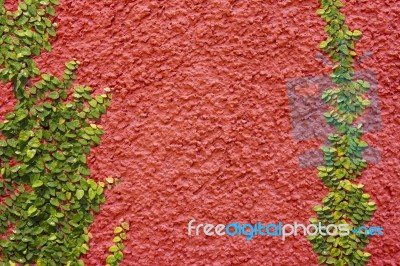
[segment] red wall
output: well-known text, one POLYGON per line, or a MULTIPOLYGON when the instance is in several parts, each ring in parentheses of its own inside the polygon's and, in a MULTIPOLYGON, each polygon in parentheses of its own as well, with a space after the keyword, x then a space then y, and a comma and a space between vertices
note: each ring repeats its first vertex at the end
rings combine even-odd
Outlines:
MULTIPOLYGON (((187 223, 191 218, 204 223, 254 222, 261 221, 305 222, 314 214, 311 210, 328 192, 316 176, 316 170, 299 168, 298 157, 305 150, 319 147, 322 140, 298 142, 292 138, 285 83, 288 79, 330 73, 329 67, 315 60, 318 44, 325 38, 323 32, 324 23, 315 13, 318 1, 214 0, 125 1, 121 0, 61 0, 56 21, 60 25, 52 54, 46 54, 37 60, 43 71, 60 74, 65 62, 75 57, 82 62, 78 75, 78 83, 93 86, 99 94, 102 87, 110 86, 115 93, 110 111, 102 122, 106 132, 99 147, 93 150, 90 161, 94 177, 100 180, 108 176, 121 176, 121 184, 107 193, 107 200, 91 229, 94 236, 86 265, 104 265, 107 249, 111 244, 114 227, 123 219, 131 223, 123 265, 315 265, 316 257, 303 236, 291 237, 283 243, 279 238, 259 237, 247 242, 243 237, 187 237, 187 223)), ((360 54, 369 48, 375 54, 361 66, 377 73, 383 130, 365 135, 365 141, 381 150, 382 162, 368 167, 360 181, 365 184, 365 189, 377 203, 378 209, 371 224, 383 226, 385 235, 373 238, 368 250, 372 255, 371 265, 400 265, 399 224, 400 220, 399 103, 400 2, 393 0, 358 1, 348 0, 344 11, 352 29, 361 29, 365 34, 358 46, 360 54)), ((2 85, 0 105, 1 115, 13 107, 11 89, 2 85)))

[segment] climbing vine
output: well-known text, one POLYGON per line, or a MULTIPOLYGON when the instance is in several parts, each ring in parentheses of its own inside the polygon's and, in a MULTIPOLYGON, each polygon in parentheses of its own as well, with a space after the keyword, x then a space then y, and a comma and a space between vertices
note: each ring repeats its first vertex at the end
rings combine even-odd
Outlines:
POLYGON ((52 21, 58 0, 25 0, 20 2, 16 12, 7 11, 4 7, 4 0, 0 0, 0 78, 3 83, 11 83, 17 103, 14 110, 6 115, 6 120, 0 123, 0 168, 1 172, 0 193, 3 197, 0 206, 0 232, 5 236, 0 239, 0 265, 15 265, 15 263, 26 265, 84 265, 79 258, 88 251, 89 236, 88 227, 93 221, 93 216, 105 199, 103 193, 105 185, 102 181, 98 183, 91 179, 86 159, 91 147, 99 144, 104 129, 97 123, 110 104, 111 94, 108 88, 103 95, 93 96, 91 87, 72 85, 79 63, 76 59, 67 63, 62 78, 47 74, 41 74, 34 60, 44 50, 51 51, 50 39, 56 35, 57 24, 52 21))
POLYGON ((116 227, 114 230, 114 236, 113 241, 114 245, 109 248, 109 252, 111 253, 106 259, 106 266, 119 266, 123 259, 123 251, 125 247, 123 243, 126 239, 126 233, 129 229, 129 224, 126 222, 122 222, 120 226, 116 227))
MULTIPOLYGON (((329 146, 322 147, 325 165, 318 167, 318 175, 324 184, 329 188, 330 192, 322 201, 322 205, 313 208, 319 218, 310 218, 311 222, 317 226, 319 222, 324 225, 333 224, 348 224, 350 232, 354 227, 360 227, 370 220, 376 208, 376 203, 369 201, 370 195, 363 193, 362 186, 364 185, 353 183, 366 167, 366 162, 362 157, 363 150, 368 146, 366 142, 362 141, 362 125, 356 122, 371 102, 364 96, 370 87, 368 82, 361 80, 354 80, 354 70, 351 66, 357 55, 355 51, 355 44, 361 37, 362 33, 358 30, 351 31, 345 23, 345 17, 340 11, 343 5, 339 0, 320 0, 322 8, 316 12, 328 23, 324 30, 328 35, 327 39, 321 43, 320 47, 331 59, 335 63, 331 77, 335 86, 323 93, 322 100, 330 106, 329 112, 324 114, 327 123, 335 128, 337 132, 328 136, 329 146)), ((364 251, 368 241, 368 236, 364 234, 335 235, 333 236, 317 234, 309 237, 314 251, 319 255, 318 263, 332 265, 366 265, 371 255, 364 251)))

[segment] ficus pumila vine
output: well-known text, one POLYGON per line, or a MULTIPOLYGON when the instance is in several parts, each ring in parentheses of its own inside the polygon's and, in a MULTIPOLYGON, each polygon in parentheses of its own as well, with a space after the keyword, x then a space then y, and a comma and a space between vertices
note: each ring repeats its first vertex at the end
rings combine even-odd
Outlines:
POLYGON ((104 129, 97 123, 110 104, 111 94, 108 88, 103 95, 93 96, 91 87, 72 85, 79 63, 76 59, 67 63, 62 78, 40 72, 34 60, 44 50, 51 51, 50 39, 56 36, 57 25, 52 20, 58 0, 28 0, 20 1, 17 9, 13 12, 5 9, 4 0, 0 0, 0 78, 2 82, 11 84, 17 103, 14 110, 5 116, 6 120, 0 122, 0 168, 1 172, 0 193, 3 197, 0 206, 0 232, 5 236, 0 239, 0 265, 55 265, 82 265, 81 255, 87 253, 90 236, 88 228, 93 221, 94 214, 105 200, 103 191, 106 186, 103 182, 95 182, 90 176, 87 159, 91 147, 99 144, 104 129))
POLYGON ((114 229, 114 234, 113 243, 115 244, 110 247, 109 246, 109 251, 110 255, 107 256, 106 261, 106 266, 119 266, 123 259, 124 258, 123 251, 125 247, 123 243, 127 238, 126 233, 129 229, 129 224, 126 222, 122 222, 121 224, 114 229))
MULTIPOLYGON (((361 124, 357 123, 357 119, 363 114, 365 109, 371 105, 365 94, 371 86, 368 82, 361 80, 354 80, 354 70, 352 65, 357 55, 355 51, 355 44, 361 37, 362 33, 358 30, 351 31, 345 23, 345 16, 340 10, 343 5, 341 1, 335 0, 320 0, 321 8, 317 12, 327 23, 325 31, 328 35, 327 39, 322 42, 320 47, 330 58, 334 62, 333 72, 331 76, 334 86, 323 93, 322 100, 329 105, 329 111, 324 115, 328 124, 336 128, 336 133, 328 135, 329 145, 322 147, 325 165, 318 167, 318 175, 322 181, 329 189, 329 195, 322 200, 322 205, 312 208, 317 214, 317 218, 310 218, 311 222, 317 226, 319 222, 324 225, 333 224, 348 224, 350 232, 353 228, 365 225, 371 218, 376 208, 375 202, 369 201, 370 195, 363 193, 363 184, 357 184, 355 181, 366 167, 366 161, 362 158, 362 153, 368 145, 361 138, 363 134, 361 124)), ((312 244, 314 252, 319 255, 318 264, 341 266, 339 265, 364 265, 369 261, 371 254, 365 251, 369 236, 363 233, 359 234, 351 234, 342 236, 338 234, 333 236, 316 234, 308 238, 312 244)))

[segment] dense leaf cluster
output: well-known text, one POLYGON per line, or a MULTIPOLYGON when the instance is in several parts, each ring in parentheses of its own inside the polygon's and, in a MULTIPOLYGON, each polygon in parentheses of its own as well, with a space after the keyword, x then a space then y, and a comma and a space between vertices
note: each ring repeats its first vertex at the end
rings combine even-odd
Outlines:
POLYGON ((97 123, 110 104, 111 95, 108 88, 103 95, 92 96, 90 87, 72 85, 79 63, 76 59, 67 63, 62 79, 49 74, 41 74, 34 61, 34 56, 39 56, 43 49, 51 51, 50 38, 55 36, 56 24, 51 21, 58 0, 25 0, 19 3, 18 9, 13 12, 5 10, 4 1, 0 0, 0 78, 3 83, 11 82, 17 102, 14 111, 6 114, 6 120, 0 123, 0 169, 1 173, 0 186, 0 193, 5 199, 0 205, 0 233, 5 234, 0 243, 0 265, 32 265, 84 265, 79 258, 87 252, 89 239, 88 227, 93 221, 93 215, 105 200, 103 193, 106 184, 91 179, 86 159, 91 147, 99 144, 103 129, 97 123))
MULTIPOLYGON (((325 165, 318 167, 318 175, 324 184, 331 190, 327 197, 322 200, 322 205, 313 208, 318 217, 309 220, 315 224, 321 223, 325 225, 332 224, 349 224, 351 230, 355 227, 360 227, 370 220, 376 208, 376 203, 369 201, 370 196, 362 191, 363 185, 353 183, 366 167, 366 162, 362 157, 362 153, 368 145, 361 138, 363 133, 361 124, 357 124, 357 120, 371 103, 365 96, 371 85, 363 80, 353 80, 354 72, 352 65, 357 55, 355 51, 355 42, 361 38, 362 33, 358 30, 351 31, 345 24, 345 16, 339 11, 343 5, 339 0, 321 0, 321 8, 316 12, 328 23, 324 30, 328 35, 327 39, 321 43, 320 47, 331 59, 335 64, 331 76, 335 87, 324 92, 322 100, 330 106, 329 112, 325 114, 326 122, 337 129, 337 134, 329 134, 329 146, 322 147, 325 165)), ((319 255, 318 264, 339 266, 344 265, 366 265, 371 255, 364 250, 368 242, 368 236, 364 234, 351 234, 347 236, 324 236, 318 234, 309 237, 314 251, 319 255)))

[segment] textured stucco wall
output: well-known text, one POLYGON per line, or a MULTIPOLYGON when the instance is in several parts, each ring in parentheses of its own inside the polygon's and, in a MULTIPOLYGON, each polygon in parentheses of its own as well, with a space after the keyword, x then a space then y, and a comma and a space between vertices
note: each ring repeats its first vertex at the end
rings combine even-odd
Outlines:
MULTIPOLYGON (((323 30, 324 24, 315 13, 318 1, 210 0, 129 1, 125 0, 61 0, 56 20, 60 26, 53 52, 36 59, 43 70, 60 75, 65 62, 75 57, 82 62, 77 82, 99 89, 110 85, 115 94, 109 113, 102 122, 106 133, 100 146, 94 150, 89 161, 95 178, 103 179, 107 176, 121 176, 121 184, 107 193, 107 201, 91 229, 94 236, 86 261, 88 265, 104 265, 107 247, 111 245, 113 229, 121 219, 129 220, 132 229, 128 234, 124 265, 315 265, 316 258, 304 236, 292 237, 283 243, 279 238, 257 237, 248 243, 241 237, 187 237, 187 221, 194 218, 199 222, 217 223, 266 221, 305 222, 314 215, 311 210, 328 192, 316 176, 316 170, 299 168, 298 157, 305 150, 318 147, 323 140, 295 141, 292 137, 285 84, 288 79, 330 73, 330 67, 315 60, 318 44, 324 37, 323 30)), ((399 145, 400 133, 399 94, 400 2, 396 0, 354 1, 344 1, 349 25, 364 31, 364 38, 359 42, 358 51, 371 50, 374 55, 361 66, 365 69, 372 69, 377 75, 383 128, 378 132, 365 134, 365 141, 381 150, 381 163, 370 165, 360 180, 379 206, 372 223, 383 227, 385 236, 373 238, 367 250, 373 255, 370 265, 400 265, 399 227, 400 217, 399 145)), ((14 103, 10 87, 1 86, 0 115, 10 110, 14 103)))

